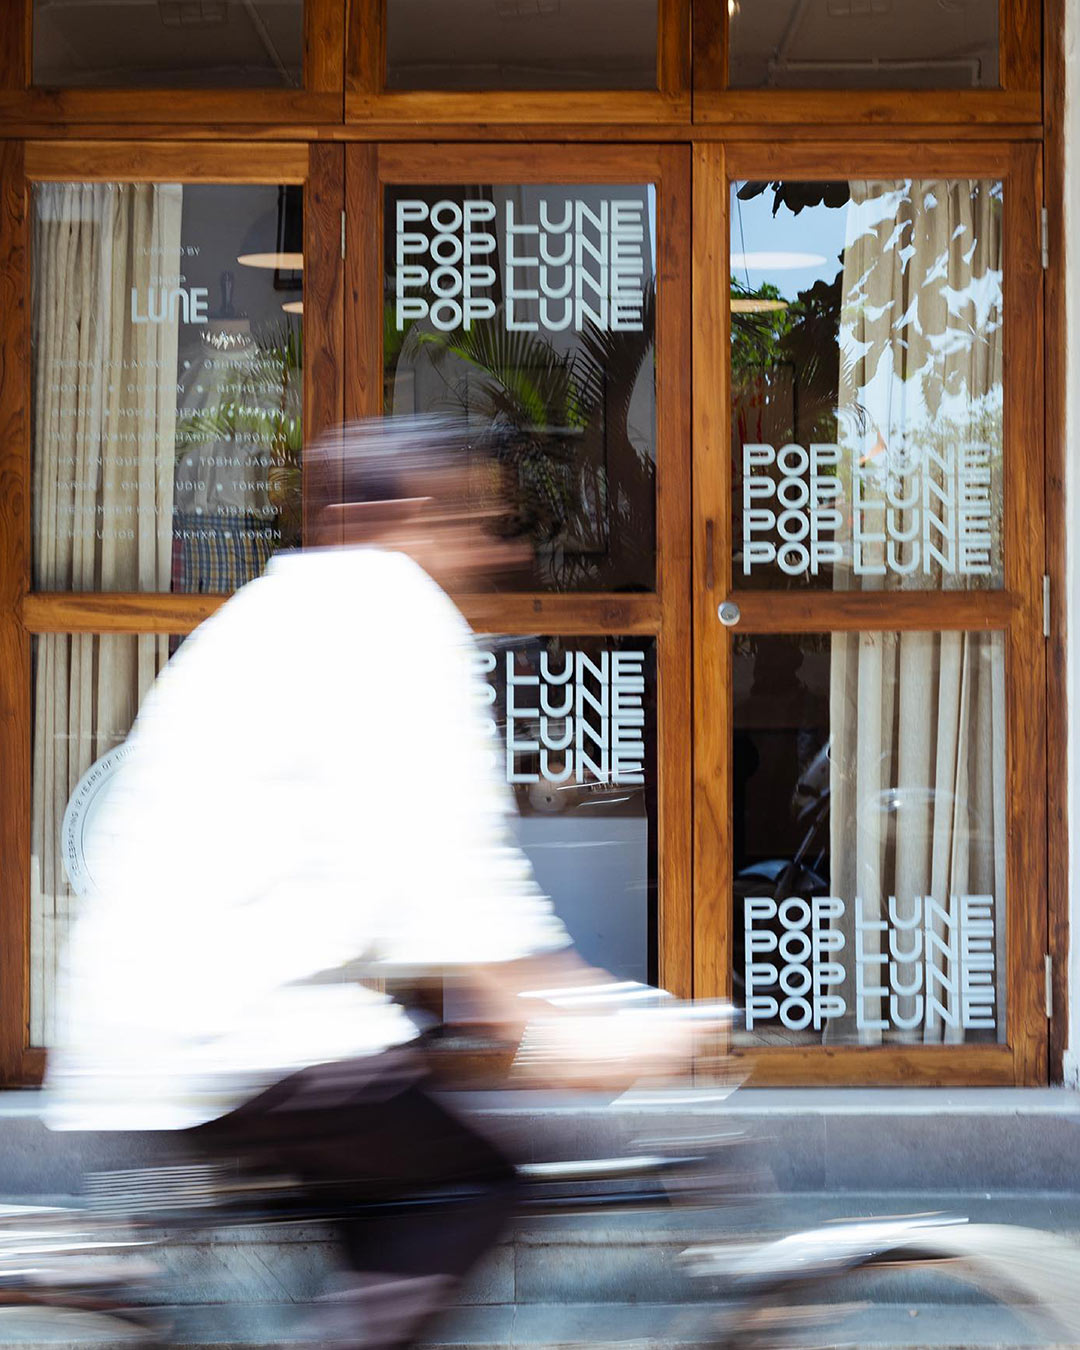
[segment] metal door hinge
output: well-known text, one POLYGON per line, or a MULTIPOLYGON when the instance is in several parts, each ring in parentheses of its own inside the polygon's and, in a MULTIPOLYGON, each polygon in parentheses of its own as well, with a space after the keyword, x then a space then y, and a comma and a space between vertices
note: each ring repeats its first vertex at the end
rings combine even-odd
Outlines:
POLYGON ((1041 265, 1043 269, 1047 269, 1049 265, 1049 232, 1048 209, 1044 205, 1041 209, 1041 265))
POLYGON ((1053 1017, 1053 957, 1048 954, 1044 956, 1045 968, 1045 987, 1044 991, 1045 1003, 1045 1013, 1048 1020, 1053 1017))
POLYGON ((346 214, 343 209, 341 212, 341 258, 344 260, 346 256, 346 214))
POLYGON ((1048 639, 1051 634, 1051 580, 1049 574, 1043 574, 1043 636, 1048 639))

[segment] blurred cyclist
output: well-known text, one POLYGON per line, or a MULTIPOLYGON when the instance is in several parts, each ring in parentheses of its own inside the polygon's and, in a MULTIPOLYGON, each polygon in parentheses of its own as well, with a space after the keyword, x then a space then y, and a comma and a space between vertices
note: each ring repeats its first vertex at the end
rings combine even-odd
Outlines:
MULTIPOLYGON (((50 1059, 53 1125, 63 1128, 185 1129, 193 1145, 212 1154, 256 1154, 345 1202, 450 1188, 443 1208, 393 1220, 346 1220, 338 1226, 351 1277, 326 1304, 320 1344, 390 1347, 408 1345, 502 1228, 513 1207, 513 1168, 497 1149, 425 1091, 414 1021, 368 977, 457 970, 483 1020, 516 1044, 530 1013, 523 991, 595 983, 605 976, 585 968, 506 831, 507 796, 485 734, 471 634, 445 590, 474 591, 521 558, 521 544, 498 534, 505 511, 497 463, 466 447, 459 427, 424 420, 355 426, 319 450, 319 549, 277 557, 185 643, 143 706, 105 813, 96 888, 75 928, 68 961, 63 1044, 50 1059)), ((602 1065, 629 1080, 649 1055, 627 1066, 624 1042, 611 1037, 599 1052, 578 1049, 577 1075, 597 1083, 602 1065)), ((657 1043, 649 1067, 665 1062, 670 1047, 657 1043)), ((575 1034, 552 1040, 572 1059, 575 1034)))

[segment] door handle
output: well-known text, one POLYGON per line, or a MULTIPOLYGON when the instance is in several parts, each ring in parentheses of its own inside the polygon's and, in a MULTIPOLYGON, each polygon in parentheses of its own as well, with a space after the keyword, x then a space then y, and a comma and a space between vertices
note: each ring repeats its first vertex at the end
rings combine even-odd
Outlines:
POLYGON ((708 518, 705 523, 705 586, 707 590, 713 590, 715 582, 714 553, 714 535, 715 531, 713 518, 708 518))
POLYGON ((720 604, 717 611, 720 622, 727 627, 733 627, 739 623, 741 616, 741 612, 738 605, 734 602, 729 600, 720 604))

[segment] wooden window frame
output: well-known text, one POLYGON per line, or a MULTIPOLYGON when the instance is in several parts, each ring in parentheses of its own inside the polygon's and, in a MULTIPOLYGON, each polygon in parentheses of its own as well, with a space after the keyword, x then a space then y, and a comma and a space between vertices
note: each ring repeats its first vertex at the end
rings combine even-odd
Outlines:
POLYGON ((1044 275, 1044 411, 1046 532, 1047 545, 1046 568, 1050 589, 1047 660, 1048 832, 1048 885, 1050 981, 1050 1082, 1062 1082, 1069 1031, 1070 994, 1068 973, 1070 941, 1069 808, 1067 764, 1060 750, 1069 737, 1067 679, 1069 658, 1063 598, 1068 593, 1066 497, 1067 459, 1065 406, 1069 367, 1067 347, 1065 177, 1065 0, 1043 0, 1044 196, 1047 216, 1047 248, 1044 275))
POLYGON ((345 10, 346 0, 304 0, 303 88, 296 90, 275 88, 253 89, 141 89, 136 86, 97 88, 90 86, 48 88, 34 85, 32 52, 33 0, 7 0, 0 18, 0 120, 45 123, 114 123, 145 122, 165 125, 188 123, 338 123, 342 120, 345 10))
POLYGON ((694 121, 727 125, 782 123, 803 125, 840 124, 845 126, 906 124, 965 125, 976 123, 1023 125, 1040 123, 1042 115, 1041 78, 1041 0, 999 0, 999 52, 1000 88, 984 90, 915 90, 870 88, 863 90, 763 89, 729 89, 728 84, 729 17, 728 0, 694 0, 694 121))
POLYGON ((770 143, 697 147, 695 155, 695 325, 694 572, 699 581, 695 609, 695 720, 698 730, 695 769, 695 994, 724 997, 731 989, 732 862, 716 823, 731 820, 732 784, 728 761, 733 723, 730 632, 717 621, 717 604, 731 598, 742 610, 737 632, 819 633, 832 631, 997 630, 1006 634, 1007 734, 1006 1043, 1002 1045, 757 1047, 752 1050, 753 1082, 795 1084, 1046 1084, 1048 1037, 1042 972, 1047 939, 1046 877, 1046 685, 1042 598, 1045 546, 1043 527, 1042 274, 1039 251, 1040 157, 1037 147, 1020 143, 921 144, 917 157, 902 146, 829 143, 796 146, 770 143), (731 560, 731 488, 729 260, 729 183, 736 180, 902 178, 917 177, 1000 178, 1005 184, 1004 330, 1005 584, 1000 592, 814 593, 740 591, 733 587, 731 560))
POLYGON ((303 371, 304 443, 341 423, 343 404, 341 365, 344 310, 339 243, 343 192, 343 150, 327 144, 218 142, 213 144, 155 143, 0 142, 0 170, 3 174, 0 213, 0 341, 9 357, 0 363, 0 558, 0 735, 0 847, 5 861, 0 873, 0 911, 4 941, 0 945, 0 1082, 9 1085, 40 1081, 45 1052, 29 1040, 30 823, 32 706, 31 645, 34 636, 49 633, 136 634, 188 634, 227 599, 223 595, 156 593, 51 593, 32 590, 30 391, 31 266, 31 190, 37 182, 59 181, 301 184, 305 190, 304 247, 305 349, 316 354, 303 371))
POLYGON ((532 146, 524 163, 512 147, 451 144, 417 146, 384 144, 352 147, 346 163, 347 219, 373 222, 346 258, 347 309, 345 414, 348 420, 382 413, 383 213, 384 187, 398 183, 655 183, 657 196, 657 256, 666 259, 658 274, 656 317, 657 496, 655 592, 634 594, 612 592, 461 595, 455 597, 475 631, 510 636, 647 636, 656 640, 658 801, 658 954, 660 983, 682 996, 691 994, 691 820, 690 557, 690 461, 689 330, 685 320, 690 304, 689 231, 689 151, 673 146, 597 147, 532 146))
POLYGON ((345 121, 420 122, 444 129, 453 124, 513 123, 586 124, 646 123, 656 126, 689 121, 691 108, 690 0, 658 0, 657 86, 655 90, 565 91, 484 90, 473 92, 426 90, 386 90, 384 76, 386 60, 387 0, 353 0, 347 37, 345 95, 345 121))
MULTIPOLYGON (((995 91, 781 91, 724 89, 725 0, 694 0, 693 119, 691 123, 689 0, 661 0, 671 16, 667 83, 655 92, 457 95, 381 92, 381 19, 372 22, 376 0, 352 0, 350 32, 345 29, 346 0, 307 0, 322 28, 308 28, 309 82, 305 91, 40 90, 30 88, 30 0, 0 6, 0 343, 0 629, 0 935, 0 1084, 37 1081, 44 1056, 27 1042, 29 807, 29 640, 42 632, 188 633, 224 601, 219 596, 40 594, 29 591, 29 242, 26 167, 63 178, 175 178, 197 181, 281 181, 280 158, 262 175, 258 141, 272 160, 279 141, 309 154, 305 294, 312 298, 305 319, 305 434, 340 424, 346 405, 344 349, 351 353, 347 403, 352 413, 375 407, 383 377, 378 336, 357 309, 367 291, 354 257, 377 236, 352 224, 346 311, 337 217, 345 202, 344 150, 316 137, 350 140, 349 208, 380 208, 378 140, 500 141, 506 178, 526 179, 535 149, 510 144, 542 137, 559 167, 554 180, 595 152, 589 141, 608 140, 683 142, 694 163, 694 320, 674 329, 667 348, 687 372, 694 332, 696 487, 716 495, 701 445, 726 432, 727 408, 717 406, 716 370, 727 380, 727 334, 707 317, 719 305, 726 326, 726 277, 716 251, 727 248, 725 195, 710 191, 704 167, 721 160, 806 177, 812 155, 833 174, 864 153, 909 174, 926 136, 967 142, 947 148, 957 168, 1046 146, 1049 269, 1029 276, 1030 295, 1045 295, 1038 343, 1047 381, 1031 439, 1045 448, 1045 569, 1053 583, 1045 693, 1047 739, 1031 731, 1030 758, 1046 757, 1049 857, 1034 858, 1029 893, 1047 878, 1050 916, 1046 944, 1031 943, 1029 1019, 1042 1020, 1043 950, 1054 955, 1049 1074, 1060 1080, 1068 1021, 1067 960, 1070 916, 1066 774, 1057 752, 1066 731, 1065 548, 1063 114, 1063 0, 1002 0, 1002 88, 995 91), (24 146, 16 136, 49 137, 24 146)), ((709 766, 729 725, 702 725, 694 746, 690 713, 700 713, 703 654, 699 643, 695 703, 690 692, 690 613, 701 630, 706 573, 700 499, 694 513, 694 567, 689 570, 690 528, 666 535, 662 551, 674 590, 648 595, 550 595, 463 599, 478 629, 555 634, 666 633, 657 654, 662 696, 673 715, 659 725, 661 763, 694 766, 673 776, 660 807, 668 852, 661 865, 669 909, 661 909, 663 978, 679 992, 716 993, 728 978, 713 930, 724 912, 716 873, 701 868, 702 839, 723 826, 730 788, 709 766), (696 787, 694 854, 688 833, 696 787), (699 946, 692 947, 695 901, 699 946)), ((761 1071, 774 1082, 1046 1082, 1043 1061, 986 1046, 904 1051, 851 1049, 774 1054, 761 1071)), ((658 480, 658 506, 689 523, 689 460, 658 480)), ((688 229, 681 226, 666 283, 690 305, 688 229)), ((670 444, 690 445, 686 399, 664 416, 670 444)), ((759 596, 743 604, 744 624, 769 622, 759 596)), ((962 596, 956 622, 975 624, 979 615, 962 596)), ((1029 257, 1037 225, 1026 219, 1020 230, 1029 257)), ((911 612, 890 619, 889 628, 920 627, 911 612)), ((684 192, 670 219, 691 211, 688 187, 684 192)), ((1004 607, 989 616, 991 628, 1012 622, 1004 607)), ((477 164, 476 145, 454 148, 477 164)))

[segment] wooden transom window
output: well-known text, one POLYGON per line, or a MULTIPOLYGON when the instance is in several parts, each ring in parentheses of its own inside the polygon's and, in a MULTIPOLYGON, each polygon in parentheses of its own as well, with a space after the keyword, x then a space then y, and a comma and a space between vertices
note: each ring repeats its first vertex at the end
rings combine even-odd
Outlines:
POLYGON ((161 123, 362 123, 458 125, 479 129, 522 124, 653 124, 844 123, 1035 124, 1041 119, 1041 0, 970 0, 943 9, 932 0, 762 0, 459 0, 115 0, 12 0, 0 19, 0 113, 29 120, 121 123, 135 117, 161 123))
POLYGON ((34 85, 53 88, 108 87, 191 89, 208 88, 299 88, 303 87, 304 0, 137 0, 134 4, 109 0, 33 0, 32 75, 34 85))

